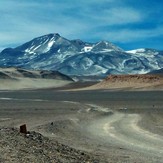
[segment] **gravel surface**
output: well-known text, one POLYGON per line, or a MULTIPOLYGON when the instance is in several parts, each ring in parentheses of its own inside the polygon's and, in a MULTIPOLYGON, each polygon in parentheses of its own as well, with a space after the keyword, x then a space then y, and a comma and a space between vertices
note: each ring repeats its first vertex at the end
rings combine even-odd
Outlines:
POLYGON ((65 145, 61 144, 56 141, 53 141, 43 136, 39 133, 34 132, 30 132, 27 134, 23 134, 18 131, 18 129, 14 128, 1 128, 0 131, 0 162, 3 163, 34 163, 59 163, 61 162, 68 163, 72 162, 77 163, 85 162, 89 163, 104 162, 95 156, 79 150, 76 150, 65 145))
POLYGON ((94 162, 125 163, 162 163, 163 158, 162 153, 163 120, 163 91, 109 91, 105 90, 93 91, 60 91, 53 89, 42 90, 3 91, 0 92, 0 162, 13 162, 17 163, 22 162, 46 163, 51 162, 82 162, 94 162), (27 124, 27 129, 31 132, 27 135, 20 134, 17 128, 24 123, 27 124))

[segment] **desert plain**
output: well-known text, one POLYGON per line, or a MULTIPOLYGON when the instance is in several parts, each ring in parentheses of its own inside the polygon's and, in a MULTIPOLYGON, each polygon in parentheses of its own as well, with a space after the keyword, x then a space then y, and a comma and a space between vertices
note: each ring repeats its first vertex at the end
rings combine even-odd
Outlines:
POLYGON ((0 94, 0 162, 75 162, 97 162, 130 163, 137 162, 151 163, 155 162, 159 163, 163 163, 163 95, 162 86, 158 79, 152 78, 152 82, 142 78, 141 85, 139 80, 136 88, 132 87, 136 82, 134 77, 133 83, 129 82, 129 88, 126 84, 128 79, 117 81, 121 87, 115 87, 115 78, 110 85, 104 81, 100 84, 80 83, 72 83, 66 86, 60 85, 57 88, 50 84, 50 88, 42 86, 41 88, 36 87, 11 89, 12 84, 9 89, 1 89, 0 94), (26 123, 28 132, 26 135, 19 132, 19 126, 26 123), (144 80, 152 83, 152 85, 142 86, 144 80), (157 85, 153 84, 157 79, 157 85), (102 86, 103 82, 105 86, 102 86), (124 86, 122 88, 122 82, 124 86))

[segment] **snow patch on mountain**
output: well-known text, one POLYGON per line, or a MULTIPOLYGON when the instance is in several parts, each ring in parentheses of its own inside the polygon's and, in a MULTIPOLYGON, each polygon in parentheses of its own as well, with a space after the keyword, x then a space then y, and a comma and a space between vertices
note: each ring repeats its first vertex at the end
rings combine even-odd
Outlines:
POLYGON ((93 47, 91 46, 85 46, 82 50, 82 51, 87 52, 91 51, 93 47))
POLYGON ((138 49, 127 51, 125 52, 133 54, 140 53, 144 53, 145 51, 145 49, 143 48, 139 49, 138 49))

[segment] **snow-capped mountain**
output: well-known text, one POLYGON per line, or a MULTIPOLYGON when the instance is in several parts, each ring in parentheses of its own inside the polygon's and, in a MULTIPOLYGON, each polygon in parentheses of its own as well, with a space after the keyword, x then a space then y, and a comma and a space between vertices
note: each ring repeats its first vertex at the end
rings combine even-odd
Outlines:
POLYGON ((139 58, 142 62, 146 64, 146 66, 150 68, 150 71, 157 70, 163 67, 163 51, 159 51, 154 49, 145 48, 143 49, 139 49, 128 51, 126 51, 134 56, 139 58))
POLYGON ((19 67, 28 69, 47 70, 59 71, 67 75, 74 76, 99 76, 104 77, 110 74, 138 74, 147 73, 151 71, 163 68, 163 52, 152 49, 141 49, 126 51, 107 41, 102 41, 95 43, 88 43, 81 40, 69 40, 63 37, 58 34, 49 34, 34 39, 22 45, 15 48, 8 48, 3 50, 0 54, 0 67, 19 67))

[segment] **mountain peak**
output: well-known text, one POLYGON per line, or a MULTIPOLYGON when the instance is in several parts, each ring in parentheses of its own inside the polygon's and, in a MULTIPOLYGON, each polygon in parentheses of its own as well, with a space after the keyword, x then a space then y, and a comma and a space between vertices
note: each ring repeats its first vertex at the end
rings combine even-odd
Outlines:
POLYGON ((46 39, 52 39, 53 38, 55 40, 61 37, 58 33, 49 33, 49 34, 38 37, 33 39, 33 40, 46 39))
POLYGON ((55 37, 61 37, 59 33, 50 33, 46 35, 43 36, 55 37))
POLYGON ((92 50, 94 51, 98 50, 105 51, 124 51, 122 49, 108 41, 106 41, 102 40, 102 41, 96 43, 93 48, 92 50))
POLYGON ((87 76, 100 76, 102 77, 109 74, 134 74, 147 73, 151 71, 159 69, 163 67, 163 52, 152 49, 144 49, 144 48, 126 52, 117 46, 112 43, 108 41, 103 40, 99 42, 95 43, 89 43, 78 39, 76 40, 69 40, 61 36, 57 33, 51 33, 36 38, 18 47, 14 48, 10 48, 3 50, 0 54, 0 67, 8 67, 10 66, 30 69, 59 71, 63 73, 68 75, 87 76))
POLYGON ((58 33, 54 33, 55 36, 60 36, 60 34, 58 33))
POLYGON ((54 44, 58 39, 63 38, 57 33, 52 33, 45 35, 35 38, 28 42, 14 49, 18 50, 23 51, 29 54, 45 53, 49 51, 54 44))

